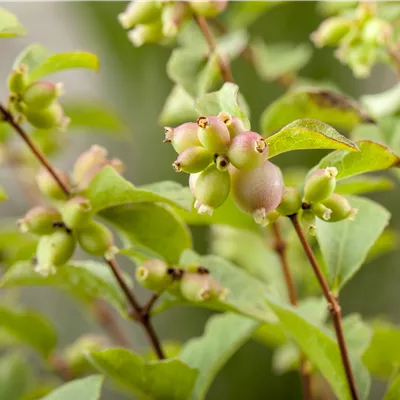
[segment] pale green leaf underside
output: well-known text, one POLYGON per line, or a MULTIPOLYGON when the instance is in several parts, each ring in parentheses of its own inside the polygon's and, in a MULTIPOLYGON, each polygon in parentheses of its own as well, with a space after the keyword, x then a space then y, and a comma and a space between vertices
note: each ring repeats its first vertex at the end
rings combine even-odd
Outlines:
MULTIPOLYGON (((300 316, 297 310, 291 307, 281 305, 272 299, 268 299, 268 303, 280 320, 285 329, 293 338, 307 357, 316 367, 329 384, 339 400, 350 400, 351 397, 341 360, 339 349, 336 341, 326 334, 319 328, 300 316)), ((367 371, 364 367, 359 359, 352 354, 350 354, 351 361, 358 391, 361 399, 363 400, 367 399, 370 387, 370 378, 367 371)))
POLYGON ((362 320, 361 315, 354 313, 355 314, 350 314, 343 318, 342 323, 346 341, 348 347, 352 352, 361 358, 369 346, 371 342, 373 334, 372 327, 362 320))
POLYGON ((363 105, 373 116, 377 118, 381 118, 393 115, 400 111, 400 83, 390 89, 384 92, 372 95, 366 95, 361 97, 361 101, 363 105))
POLYGON ((18 19, 15 15, 4 9, 0 7, 0 38, 10 38, 15 37, 22 36, 26 34, 26 30, 20 23, 18 19))
POLYGON ((364 173, 396 167, 400 166, 400 157, 387 147, 381 144, 367 140, 361 140, 356 142, 356 144, 360 150, 360 152, 353 152, 346 150, 337 150, 325 156, 315 168, 337 167, 338 171, 337 180, 339 180, 364 173))
POLYGON ((179 360, 173 359, 146 362, 140 357, 131 351, 124 349, 111 349, 102 351, 89 353, 88 358, 95 368, 120 385, 124 387, 132 393, 142 399, 173 400, 185 400, 189 399, 198 373, 179 360))
POLYGON ((352 141, 341 135, 334 129, 328 125, 319 121, 310 119, 301 119, 294 121, 283 128, 278 132, 267 139, 269 151, 269 158, 284 152, 296 150, 317 149, 344 149, 352 151, 358 151, 357 147, 352 141))
POLYGON ((56 345, 56 333, 50 322, 43 316, 37 313, 12 310, 0 306, 0 319, 2 327, 5 331, 14 337, 18 342, 29 345, 45 357, 49 356, 56 345))
POLYGON ((64 384, 56 389, 52 392, 41 399, 42 400, 69 400, 73 399, 78 400, 78 399, 87 400, 99 400, 100 398, 101 390, 104 379, 104 377, 99 375, 95 375, 72 381, 64 384))
POLYGON ((199 374, 190 400, 200 400, 205 399, 206 394, 213 380, 218 372, 230 357, 249 339, 259 323, 255 321, 233 314, 223 314, 214 316, 210 318, 205 327, 203 336, 188 341, 182 349, 179 358, 183 361, 190 367, 198 370, 199 374))
POLYGON ((379 177, 364 175, 366 176, 359 176, 352 178, 344 180, 338 182, 336 187, 335 192, 340 194, 347 195, 354 195, 372 192, 387 191, 393 189, 394 185, 393 181, 388 178, 384 177, 379 177))
POLYGON ((317 237, 325 263, 326 272, 330 285, 334 290, 338 290, 359 270, 366 258, 370 249, 381 234, 388 223, 390 218, 390 213, 384 208, 378 204, 368 199, 356 197, 349 197, 348 199, 353 208, 357 208, 358 212, 355 221, 346 220, 338 222, 332 223, 327 222, 317 219, 317 237))
POLYGON ((28 366, 27 360, 18 353, 11 354, 3 355, 0 359, 0 399, 5 400, 20 400, 30 386, 32 377, 31 371, 28 366))

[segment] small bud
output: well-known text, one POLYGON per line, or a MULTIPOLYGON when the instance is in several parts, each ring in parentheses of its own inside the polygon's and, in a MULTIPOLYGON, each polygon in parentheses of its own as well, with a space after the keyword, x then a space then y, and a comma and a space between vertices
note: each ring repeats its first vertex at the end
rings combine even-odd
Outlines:
POLYGON ((321 202, 326 199, 334 192, 336 185, 336 176, 338 172, 335 167, 329 167, 324 169, 319 169, 313 172, 307 179, 305 183, 304 192, 304 197, 303 202, 310 204, 316 202, 321 202))
POLYGON ((224 123, 217 117, 212 116, 208 117, 199 117, 197 121, 198 127, 198 137, 202 145, 208 150, 212 153, 223 154, 227 152, 229 146, 230 140, 230 135, 228 129, 224 123))
POLYGON ((15 70, 12 71, 8 77, 7 84, 8 88, 10 92, 16 94, 20 94, 24 91, 28 84, 28 69, 27 65, 23 64, 22 64, 18 66, 17 66, 15 70))
POLYGON ((74 235, 63 229, 57 229, 54 233, 41 237, 36 250, 37 264, 35 270, 38 273, 45 276, 55 273, 56 267, 63 265, 69 261, 73 254, 76 246, 76 239, 74 235))
POLYGON ((193 122, 189 122, 180 125, 175 128, 165 127, 165 138, 164 142, 170 142, 175 150, 178 154, 189 147, 196 146, 201 146, 200 142, 197 135, 198 129, 198 125, 193 122))
POLYGON ((180 289, 183 297, 190 301, 195 302, 201 302, 210 299, 212 296, 212 287, 210 279, 208 274, 189 273, 185 273, 180 282, 180 289))
POLYGON ((228 156, 232 164, 238 169, 244 169, 249 170, 257 167, 267 160, 268 154, 268 149, 267 144, 263 137, 257 133, 248 131, 238 135, 231 142, 228 152, 228 156))
POLYGON ((314 214, 316 216, 321 219, 325 221, 329 221, 331 218, 332 210, 326 207, 324 204, 320 203, 313 203, 311 206, 311 210, 314 214))
POLYGON ((102 164, 106 161, 107 157, 107 153, 106 149, 102 147, 97 145, 93 145, 88 151, 82 153, 77 159, 74 165, 73 170, 72 176, 75 183, 76 184, 80 183, 83 178, 88 171, 95 165, 102 164))
POLYGON ((300 194, 298 190, 292 187, 285 187, 283 193, 281 202, 277 208, 277 211, 282 215, 288 216, 297 213, 301 209, 302 203, 302 199, 300 194))
POLYGON ((56 128, 65 129, 65 124, 66 118, 62 108, 59 103, 52 103, 49 107, 41 109, 33 108, 29 106, 24 107, 23 112, 27 119, 30 124, 37 128, 44 129, 51 129, 56 128))
POLYGON ((317 30, 311 35, 311 39, 317 47, 331 46, 335 46, 339 44, 342 39, 349 33, 353 21, 343 17, 331 17, 322 22, 322 23, 317 30))
POLYGON ((168 271, 168 265, 164 261, 156 259, 152 259, 144 262, 141 266, 137 267, 136 272, 136 280, 144 287, 150 290, 157 292, 163 291, 165 289, 171 284, 173 280, 171 275, 168 271))
POLYGON ((346 219, 353 221, 355 219, 358 209, 352 208, 348 200, 344 197, 338 194, 334 193, 327 199, 323 203, 324 206, 331 210, 329 222, 335 222, 340 221, 346 219))
POLYGON ((131 42, 135 47, 139 47, 147 43, 155 43, 160 41, 163 37, 162 28, 160 22, 150 24, 142 25, 136 25, 133 29, 128 32, 128 37, 131 42))
POLYGON ((92 215, 91 211, 92 209, 90 201, 86 198, 82 196, 76 196, 65 203, 62 208, 61 212, 63 221, 68 228, 73 229, 81 228, 85 226, 90 220, 92 215))
POLYGON ((230 164, 229 158, 223 155, 218 155, 215 160, 215 163, 219 171, 227 171, 230 164))
POLYGON ((114 244, 113 235, 111 231, 105 226, 95 221, 90 221, 87 225, 77 230, 77 238, 79 243, 83 250, 92 255, 97 256, 106 256, 112 258, 118 251, 114 244))
POLYGON ((367 43, 375 45, 383 45, 391 39, 393 35, 393 31, 392 27, 389 22, 377 18, 373 18, 365 23, 362 32, 362 40, 367 43))
POLYGON ((186 149, 180 153, 177 159, 173 164, 174 169, 178 172, 195 173, 202 171, 211 164, 212 160, 212 154, 204 148, 200 146, 194 146, 186 149))
POLYGON ((212 215, 214 209, 222 205, 228 197, 230 190, 230 176, 228 171, 219 171, 215 165, 211 165, 198 176, 195 185, 195 195, 197 202, 198 213, 203 214, 212 215))
POLYGON ((186 19, 190 16, 190 11, 186 3, 178 1, 165 5, 162 10, 162 18, 161 16, 162 24, 162 32, 165 37, 175 37, 181 28, 186 19))
POLYGON ((275 209, 280 203, 282 198, 283 188, 282 176, 278 167, 266 160, 261 166, 251 170, 242 170, 234 169, 231 171, 232 185, 232 193, 234 201, 238 208, 245 213, 252 215, 259 221, 263 222, 268 214, 275 209))
POLYGON ((17 223, 21 232, 28 232, 37 235, 47 235, 55 231, 54 224, 56 222, 61 222, 61 215, 55 208, 51 207, 41 206, 37 206, 28 211, 28 213, 21 219, 17 223))
POLYGON ((235 116, 231 116, 229 113, 225 112, 219 112, 218 117, 224 122, 228 129, 230 134, 231 139, 240 134, 246 132, 246 129, 244 124, 243 121, 239 118, 235 116))
POLYGON ((62 84, 55 84, 51 82, 45 81, 39 81, 31 84, 27 87, 23 94, 23 100, 26 105, 33 110, 40 110, 48 107, 57 100, 57 98, 61 96, 63 91, 62 84))
MULTIPOLYGON (((50 198, 57 200, 62 200, 66 198, 66 195, 52 175, 45 168, 39 171, 36 177, 36 181, 38 186, 41 193, 50 198)), ((70 187, 70 180, 68 174, 64 171, 59 169, 55 169, 55 171, 65 186, 70 187)))
POLYGON ((130 2, 126 10, 122 13, 118 15, 118 19, 120 23, 124 29, 129 29, 133 27, 138 24, 145 24, 157 20, 160 15, 161 11, 161 5, 159 1, 154 1, 137 0, 130 2))
POLYGON ((212 1, 208 0, 199 0, 195 1, 189 1, 190 6, 195 13, 204 17, 209 18, 215 17, 221 13, 225 10, 228 4, 228 0, 216 0, 212 1))

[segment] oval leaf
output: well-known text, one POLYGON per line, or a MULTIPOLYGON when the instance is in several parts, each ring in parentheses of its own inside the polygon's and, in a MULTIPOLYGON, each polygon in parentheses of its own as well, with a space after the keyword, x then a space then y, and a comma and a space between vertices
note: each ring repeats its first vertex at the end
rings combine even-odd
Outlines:
POLYGON ((364 173, 386 169, 400 166, 400 160, 399 156, 386 146, 369 140, 362 140, 355 142, 361 152, 353 152, 346 150, 338 150, 331 153, 324 157, 316 167, 316 169, 330 167, 336 167, 338 170, 337 180, 339 180, 364 173))
POLYGON ((185 400, 189 399, 197 376, 197 371, 190 368, 180 360, 172 359, 146 362, 140 357, 131 351, 124 349, 111 349, 102 351, 89 353, 87 357, 94 367, 120 385, 139 397, 163 400, 185 400))
POLYGON ((269 148, 269 158, 284 152, 296 150, 317 149, 344 149, 352 151, 358 151, 358 147, 352 141, 341 135, 334 129, 328 125, 319 121, 310 119, 299 119, 291 123, 282 129, 277 133, 269 137, 267 141, 269 148))
POLYGON ((20 23, 15 15, 0 7, 0 38, 9 38, 21 36, 25 35, 26 33, 25 29, 20 23))
POLYGON ((317 237, 324 260, 328 280, 333 290, 337 291, 358 271, 365 260, 371 248, 389 222, 390 214, 387 210, 378 204, 368 199, 355 197, 348 197, 349 201, 353 208, 357 208, 358 212, 355 221, 346 220, 334 223, 327 222, 317 219, 317 237))
POLYGON ((7 355, 0 358, 0 399, 5 400, 20 400, 29 388, 32 376, 32 371, 28 368, 28 364, 27 360, 22 358, 18 353, 16 354, 7 355))
POLYGON ((339 181, 336 187, 335 192, 340 194, 349 195, 363 194, 364 193, 382 191, 386 191, 390 190, 394 188, 393 182, 389 179, 384 177, 366 176, 359 177, 351 178, 343 181, 339 181))

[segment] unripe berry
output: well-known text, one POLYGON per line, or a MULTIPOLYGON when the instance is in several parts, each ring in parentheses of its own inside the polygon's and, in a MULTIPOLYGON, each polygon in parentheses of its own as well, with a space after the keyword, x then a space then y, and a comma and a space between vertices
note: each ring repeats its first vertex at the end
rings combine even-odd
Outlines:
POLYGON ((176 161, 172 164, 174 168, 177 172, 195 173, 199 172, 203 170, 211 164, 212 160, 212 155, 209 151, 204 148, 200 146, 194 146, 186 149, 180 153, 176 161))
POLYGON ((223 155, 218 155, 215 159, 215 163, 219 171, 224 171, 228 170, 230 163, 229 158, 223 155))
POLYGON ((329 167, 324 169, 319 169, 313 172, 307 179, 305 183, 304 191, 304 195, 303 202, 310 204, 316 202, 321 202, 329 197, 334 191, 336 187, 336 176, 338 172, 335 167, 329 167))
POLYGON ((189 187, 191 192, 194 197, 196 196, 195 193, 195 187, 197 180, 201 173, 197 173, 195 174, 190 174, 189 181, 189 187))
POLYGON ((28 211, 26 215, 21 219, 17 223, 21 232, 28 232, 37 235, 47 235, 55 231, 54 224, 56 222, 61 222, 61 216, 59 212, 53 207, 41 206, 37 206, 28 211))
POLYGON ((48 107, 55 102, 57 98, 63 94, 63 88, 62 84, 55 84, 51 82, 45 81, 39 81, 31 84, 27 87, 23 94, 23 100, 26 105, 30 108, 34 110, 40 110, 48 107))
POLYGON ((185 2, 176 1, 169 4, 164 5, 161 18, 162 22, 162 31, 165 37, 175 37, 179 31, 185 21, 190 14, 189 8, 185 2))
POLYGON ((128 37, 131 42, 135 47, 139 47, 146 43, 155 43, 163 39, 162 26, 158 21, 154 23, 148 24, 138 25, 128 32, 128 37))
POLYGON ((265 223, 268 214, 276 208, 280 203, 282 198, 283 188, 282 176, 278 167, 266 160, 262 165, 252 170, 242 170, 232 169, 231 173, 232 183, 232 193, 235 204, 245 213, 253 215, 257 223, 265 223))
POLYGON ((349 33, 351 27, 352 21, 346 18, 342 17, 331 17, 322 22, 318 29, 311 36, 313 41, 317 47, 330 46, 334 46, 338 45, 342 38, 349 33))
POLYGON ((103 256, 107 258, 112 258, 116 254, 118 250, 114 245, 113 235, 111 231, 105 226, 95 221, 90 221, 87 225, 77 230, 77 238, 79 243, 83 250, 92 255, 97 256, 103 256))
POLYGON ((161 2, 157 1, 148 1, 142 0, 138 1, 136 0, 131 2, 130 2, 126 10, 122 13, 118 15, 118 19, 120 23, 124 29, 129 29, 138 24, 145 24, 155 20, 160 16, 161 10, 161 2))
POLYGON ((61 212, 63 221, 68 228, 73 229, 81 228, 85 226, 90 220, 92 215, 91 212, 92 209, 90 201, 86 198, 82 196, 76 196, 65 203, 62 207, 61 212))
POLYGON ((199 117, 197 121, 198 127, 198 137, 202 145, 212 153, 225 154, 228 149, 230 141, 230 135, 228 129, 222 120, 214 116, 208 117, 199 117))
POLYGON ((17 66, 15 70, 12 71, 8 77, 7 84, 8 88, 10 92, 16 94, 20 94, 24 91, 28 84, 28 69, 27 65, 23 64, 22 64, 18 66, 17 66))
POLYGON ((76 246, 76 239, 74 235, 63 229, 57 229, 54 233, 41 237, 38 244, 36 252, 37 264, 35 271, 45 276, 54 273, 56 267, 63 265, 72 257, 76 246))
POLYGON ((281 216, 281 215, 278 211, 274 210, 266 214, 262 209, 261 212, 255 213, 253 215, 255 222, 260 224, 263 226, 267 226, 272 224, 276 222, 281 216))
POLYGON ((228 152, 228 156, 231 163, 238 169, 244 169, 249 170, 257 167, 267 160, 268 154, 268 147, 266 142, 262 136, 254 132, 249 131, 238 135, 231 142, 228 152))
POLYGON ((189 1, 190 6, 195 13, 204 17, 211 18, 216 16, 223 12, 226 8, 228 4, 227 0, 200 0, 196 1, 189 1))
POLYGON ((24 107, 23 112, 27 119, 30 124, 37 128, 44 129, 61 128, 65 128, 65 122, 66 118, 62 108, 59 103, 52 103, 49 107, 41 109, 33 108, 29 106, 24 107))
POLYGON ((72 175, 73 179, 76 184, 80 182, 88 171, 95 165, 102 164, 106 161, 107 157, 107 153, 106 149, 102 147, 97 145, 92 145, 88 151, 81 153, 75 162, 72 175))
POLYGON ((183 297, 192 302, 201 302, 210 299, 212 295, 212 286, 208 274, 203 274, 193 273, 185 273, 180 282, 180 289, 183 297))
POLYGON ((278 207, 277 206, 277 211, 282 215, 287 216, 292 215, 296 213, 301 209, 302 203, 302 199, 300 194, 298 190, 292 187, 285 187, 283 191, 282 199, 278 207))
POLYGON ((164 261, 156 259, 152 259, 144 262, 141 266, 137 267, 136 272, 136 281, 146 288, 153 291, 158 292, 162 291, 168 287, 173 281, 172 276, 168 271, 168 265, 164 261))
POLYGON ((362 32, 362 40, 367 43, 377 45, 381 45, 387 42, 393 35, 393 30, 391 24, 383 20, 377 18, 373 18, 365 23, 362 32))
POLYGON ((354 220, 359 209, 352 208, 348 200, 344 197, 338 194, 334 193, 327 199, 323 201, 323 205, 331 210, 329 222, 335 222, 340 221, 345 219, 354 220))
POLYGON ((218 117, 224 122, 227 127, 230 134, 231 139, 240 134, 246 132, 246 128, 243 122, 239 117, 233 116, 226 112, 219 112, 218 117))
POLYGON ((228 171, 219 171, 215 165, 211 165, 198 176, 194 187, 196 201, 195 206, 198 210, 198 214, 205 214, 212 215, 213 211, 224 203, 228 196, 230 191, 230 176, 228 171))
MULTIPOLYGON (((63 200, 67 197, 66 195, 52 175, 45 168, 39 171, 36 177, 36 181, 38 186, 41 193, 53 199, 59 200, 63 200)), ((54 169, 60 179, 64 184, 65 186, 70 187, 70 180, 68 175, 65 171, 58 169, 54 169)))
POLYGON ((182 124, 175 128, 165 127, 165 138, 164 142, 170 142, 175 150, 178 154, 189 147, 196 146, 201 146, 200 142, 197 135, 198 131, 198 125, 193 122, 188 122, 183 124, 182 124))
POLYGON ((302 210, 301 217, 301 221, 304 231, 308 234, 314 237, 316 233, 316 229, 315 216, 311 209, 306 209, 308 210, 302 210))
POLYGON ((331 218, 332 210, 326 207, 324 204, 320 203, 313 203, 311 206, 311 210, 314 214, 316 216, 321 219, 325 221, 329 221, 331 218))

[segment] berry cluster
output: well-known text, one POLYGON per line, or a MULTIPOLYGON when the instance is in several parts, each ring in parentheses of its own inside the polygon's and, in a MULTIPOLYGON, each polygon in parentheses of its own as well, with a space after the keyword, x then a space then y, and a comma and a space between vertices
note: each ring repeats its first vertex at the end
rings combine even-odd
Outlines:
POLYGON ((193 13, 209 18, 214 17, 226 9, 228 4, 228 0, 220 0, 216 1, 191 1, 187 2, 179 1, 134 1, 130 3, 125 11, 118 16, 120 23, 124 29, 130 29, 128 36, 131 42, 137 47, 141 46, 146 43, 164 42, 175 37, 185 24, 191 18, 193 13))
POLYGON ((68 174, 61 170, 56 170, 58 176, 65 188, 72 188, 70 196, 65 192, 47 170, 41 170, 36 177, 36 181, 42 194, 54 203, 50 206, 38 206, 31 209, 18 223, 21 231, 30 233, 39 237, 36 255, 36 271, 44 275, 55 273, 55 267, 65 264, 71 258, 78 242, 84 251, 92 255, 98 256, 111 257, 118 251, 114 245, 112 232, 104 225, 94 220, 92 208, 90 201, 82 195, 82 191, 87 188, 93 178, 106 166, 111 166, 119 172, 123 171, 124 167, 121 160, 107 160, 107 152, 104 148, 95 145, 79 156, 73 167, 72 182, 68 174))

